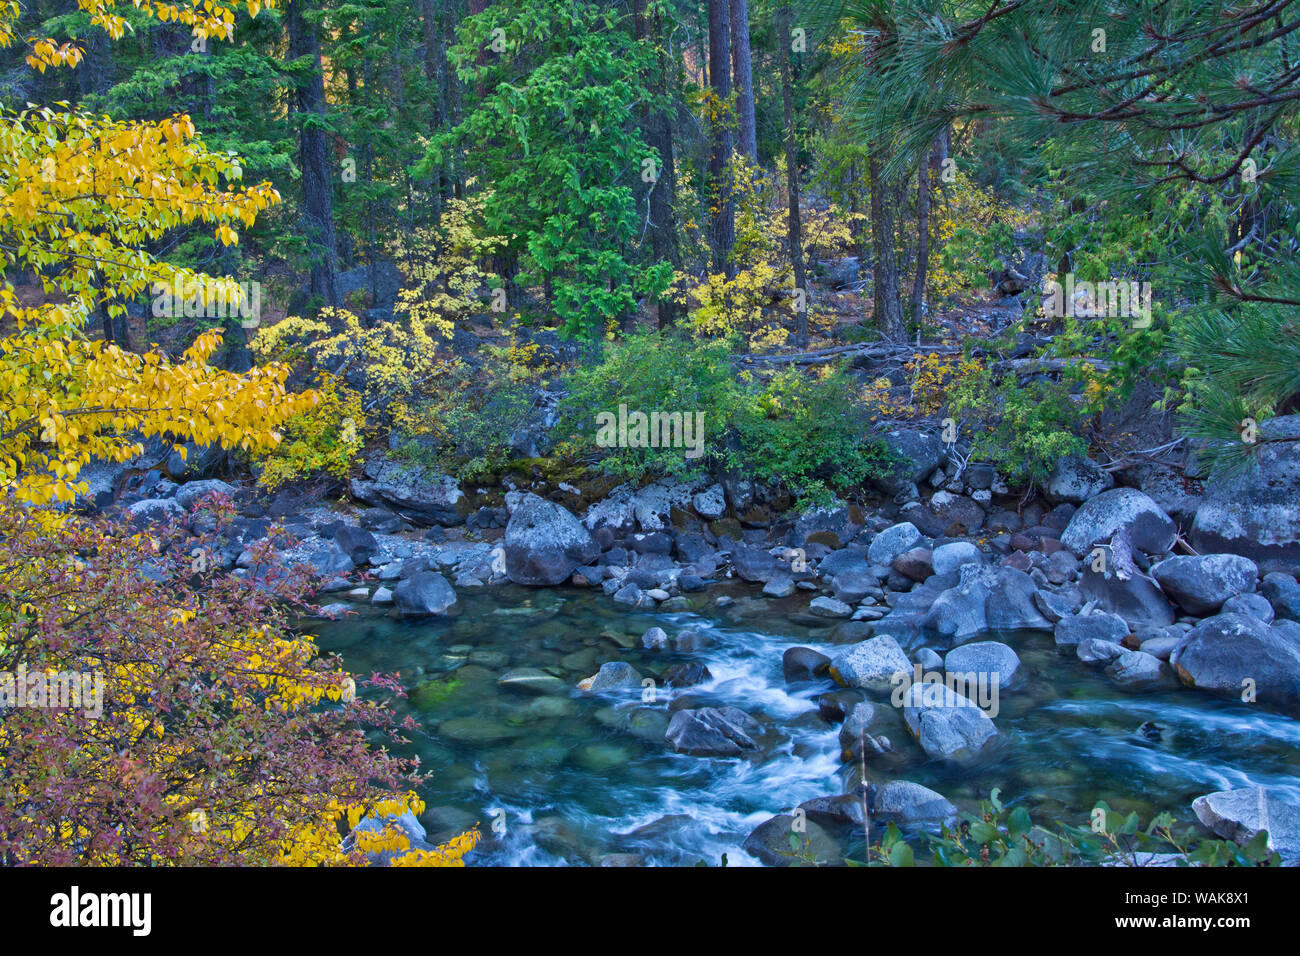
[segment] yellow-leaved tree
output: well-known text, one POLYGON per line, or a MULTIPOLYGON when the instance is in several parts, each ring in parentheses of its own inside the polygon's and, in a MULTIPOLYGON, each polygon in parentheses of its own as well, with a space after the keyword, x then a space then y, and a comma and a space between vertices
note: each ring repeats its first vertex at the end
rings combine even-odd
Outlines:
MULTIPOLYGON (((92 672, 108 684, 104 712, 91 722, 80 712, 0 705, 0 862, 149 863, 211 861, 252 862, 357 862, 368 852, 393 851, 405 862, 456 866, 478 837, 474 831, 445 846, 401 856, 410 844, 403 832, 382 828, 341 846, 338 833, 368 814, 381 818, 420 806, 412 793, 384 803, 370 780, 399 780, 382 752, 367 764, 352 681, 266 604, 250 603, 233 580, 196 590, 188 574, 206 572, 184 537, 111 530, 42 507, 76 498, 81 468, 92 458, 125 461, 141 452, 143 440, 190 441, 258 453, 275 447, 285 421, 315 406, 317 395, 287 391, 288 368, 273 363, 239 375, 210 365, 221 334, 205 332, 178 358, 156 349, 140 355, 91 337, 88 319, 97 312, 120 317, 127 303, 159 283, 235 294, 235 283, 177 268, 152 256, 147 247, 176 227, 204 225, 227 247, 279 196, 269 183, 244 184, 238 157, 209 150, 185 114, 154 122, 114 120, 60 105, 0 113, 0 253, 5 267, 0 302, 0 519, 11 560, 0 565, 0 672, 92 672), (12 283, 22 273, 44 287, 44 303, 25 305, 12 283), (141 589, 139 581, 166 565, 166 585, 141 589), (231 776, 231 761, 256 768, 244 779, 231 776), (351 710, 321 712, 329 701, 351 710), (347 774, 348 759, 363 775, 347 774)), ((188 26, 197 38, 232 39, 236 12, 274 6, 257 0, 128 0, 139 14, 188 26)), ((84 53, 77 43, 17 35, 18 2, 0 0, 0 47, 24 42, 30 67, 40 70, 78 65, 84 53)), ((117 40, 127 31, 126 0, 77 0, 93 25, 117 40)))

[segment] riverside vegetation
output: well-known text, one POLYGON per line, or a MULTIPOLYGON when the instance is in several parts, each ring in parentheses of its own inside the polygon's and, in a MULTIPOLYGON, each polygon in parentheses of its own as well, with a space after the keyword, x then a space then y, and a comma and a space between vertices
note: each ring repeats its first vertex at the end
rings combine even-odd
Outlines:
POLYGON ((0 426, 0 860, 10 864, 468 864, 1289 865, 1300 859, 1300 361, 1294 3, 882 0, 394 2, 1 2, 0 426), (102 713, 36 699, 12 677, 66 673, 102 680, 102 713))

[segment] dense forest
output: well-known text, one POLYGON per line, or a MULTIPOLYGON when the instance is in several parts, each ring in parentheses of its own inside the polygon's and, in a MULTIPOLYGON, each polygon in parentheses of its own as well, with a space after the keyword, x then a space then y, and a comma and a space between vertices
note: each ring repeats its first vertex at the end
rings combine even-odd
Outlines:
POLYGON ((131 0, 0 1, 0 482, 0 861, 9 864, 667 864, 864 862, 870 865, 1125 863, 1155 852, 1202 864, 1269 865, 1300 857, 1300 794, 1293 738, 1300 698, 1300 5, 1292 0, 131 0), (614 813, 581 788, 597 777, 636 788, 667 773, 704 824, 673 823, 673 801, 614 813), (1076 728, 1049 713, 1065 698, 1095 702, 1105 781, 1085 746, 1056 778, 1045 755, 1076 728), (738 762, 791 784, 699 784, 694 767, 738 762), (1138 704, 1118 720, 1102 705, 1118 696, 1138 704), (1125 769, 1133 746, 1150 749, 1152 764, 1125 769))

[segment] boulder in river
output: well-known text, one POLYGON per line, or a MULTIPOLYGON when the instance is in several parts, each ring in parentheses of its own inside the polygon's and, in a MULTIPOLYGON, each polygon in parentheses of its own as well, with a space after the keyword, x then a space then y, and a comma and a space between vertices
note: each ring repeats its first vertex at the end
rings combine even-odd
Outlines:
POLYGON ((912 683, 902 696, 904 718, 908 728, 928 756, 946 760, 960 760, 976 755, 990 739, 999 733, 993 721, 975 702, 940 683, 912 683))
POLYGON ((1300 642, 1285 624, 1297 627, 1293 622, 1282 622, 1269 626, 1255 618, 1237 614, 1221 614, 1199 623, 1172 653, 1170 661, 1183 684, 1292 710, 1300 708, 1300 642))
POLYGON ((939 793, 914 782, 903 780, 892 780, 877 790, 873 810, 873 817, 877 823, 896 823, 902 825, 925 823, 953 823, 958 817, 957 807, 939 793))
POLYGON ((506 573, 513 583, 531 586, 553 586, 568 580, 577 567, 591 563, 599 555, 599 548, 591 534, 575 516, 558 504, 532 494, 524 494, 514 500, 504 540, 506 573))
POLYGON ((738 756, 745 750, 755 749, 757 745, 752 736, 760 728, 756 720, 735 707, 706 707, 675 712, 664 736, 676 752, 697 756, 738 756))
POLYGON ((457 597, 452 587, 440 573, 429 571, 420 571, 399 582, 393 590, 393 600, 398 610, 405 616, 445 615, 457 602, 457 597))
POLYGON ((878 636, 847 647, 834 657, 830 670, 832 677, 839 683, 848 687, 885 689, 897 683, 896 677, 909 674, 912 669, 911 662, 896 640, 890 636, 878 636))

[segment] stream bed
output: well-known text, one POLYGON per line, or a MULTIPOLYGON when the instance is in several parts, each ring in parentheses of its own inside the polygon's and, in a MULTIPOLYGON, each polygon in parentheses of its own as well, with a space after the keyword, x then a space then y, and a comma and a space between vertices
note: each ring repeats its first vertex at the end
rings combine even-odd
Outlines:
MULTIPOLYGON (((696 597, 697 610, 651 611, 618 607, 599 591, 528 589, 506 586, 461 591, 456 617, 410 620, 362 605, 341 621, 312 621, 308 629, 354 673, 399 672, 410 697, 394 702, 399 714, 413 712, 422 729, 409 746, 432 776, 422 795, 427 808, 422 820, 434 842, 479 823, 485 839, 467 860, 472 865, 597 865, 607 856, 660 865, 757 865, 740 844, 758 824, 811 798, 858 791, 856 764, 841 764, 837 725, 822 719, 816 698, 835 688, 830 679, 786 685, 781 656, 789 646, 825 648, 836 623, 807 616, 806 596, 768 601, 741 584, 724 584, 696 597), (757 748, 736 759, 675 754, 663 737, 672 710, 685 706, 736 706, 761 722, 757 748), (608 694, 584 693, 576 685, 608 661, 626 661, 655 685, 608 694), (570 691, 535 695, 497 684, 500 674, 521 667, 540 669, 565 681, 570 691), (640 635, 656 625, 672 636, 687 628, 701 636, 703 647, 690 653, 643 650, 640 635), (704 663, 712 676, 693 687, 667 688, 662 677, 673 663, 704 663), (735 597, 727 608, 714 603, 721 593, 735 597)), ((972 763, 952 764, 930 759, 909 736, 887 693, 871 696, 897 724, 887 732, 901 759, 867 768, 874 783, 903 778, 936 790, 963 809, 973 809, 997 787, 1005 804, 1026 806, 1036 823, 1084 824, 1098 799, 1123 812, 1138 811, 1144 822, 1164 809, 1192 823, 1191 800, 1209 791, 1264 785, 1300 799, 1300 721, 1259 707, 1176 687, 1129 692, 1070 653, 1058 651, 1049 632, 1025 632, 981 638, 1006 641, 1023 661, 1014 687, 1001 690, 996 724, 1000 732, 972 763)), ((863 860, 862 835, 843 844, 845 858, 863 860)))

